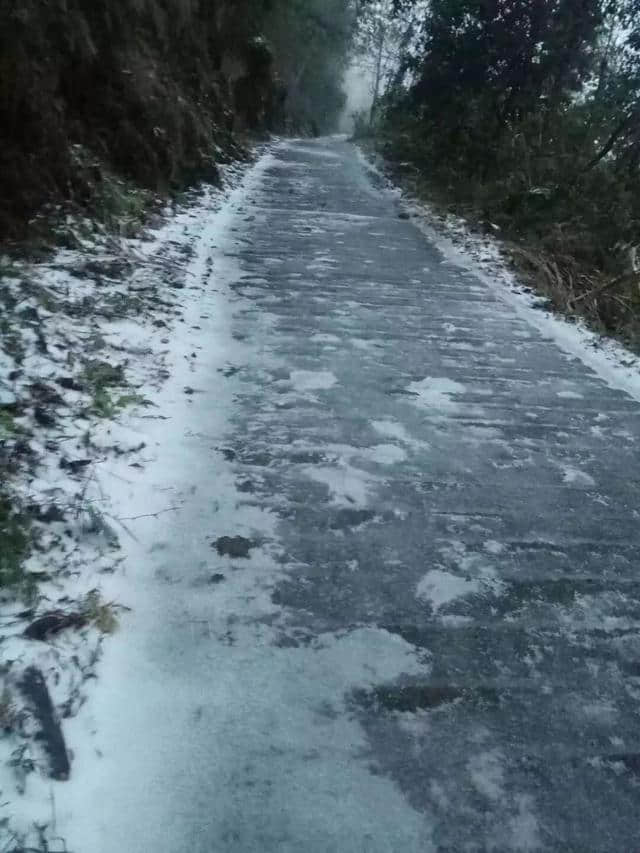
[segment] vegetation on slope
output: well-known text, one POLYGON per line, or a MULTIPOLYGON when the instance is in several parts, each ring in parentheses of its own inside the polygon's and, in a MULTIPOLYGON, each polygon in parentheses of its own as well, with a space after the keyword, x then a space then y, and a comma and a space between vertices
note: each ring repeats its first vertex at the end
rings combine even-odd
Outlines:
POLYGON ((0 237, 18 234, 44 203, 69 199, 83 206, 92 203, 108 170, 153 191, 166 191, 202 176, 215 179, 216 165, 233 147, 234 132, 294 129, 303 132, 310 130, 312 116, 317 130, 329 128, 342 104, 340 85, 351 21, 350 3, 339 0, 234 0, 21 0, 0 0, 0 237))

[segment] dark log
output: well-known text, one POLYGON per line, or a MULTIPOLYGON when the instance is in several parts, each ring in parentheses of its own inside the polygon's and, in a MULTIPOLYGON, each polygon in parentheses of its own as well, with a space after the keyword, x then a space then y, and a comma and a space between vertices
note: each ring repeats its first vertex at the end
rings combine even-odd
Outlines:
POLYGON ((70 763, 62 730, 55 711, 45 679, 41 671, 36 667, 32 666, 27 669, 18 685, 40 727, 37 737, 42 743, 49 760, 49 777, 55 780, 64 781, 70 777, 70 763))

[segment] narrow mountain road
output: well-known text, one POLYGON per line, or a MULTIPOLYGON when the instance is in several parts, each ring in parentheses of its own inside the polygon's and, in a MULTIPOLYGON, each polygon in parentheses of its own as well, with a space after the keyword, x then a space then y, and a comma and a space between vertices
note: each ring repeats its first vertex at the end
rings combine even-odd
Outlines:
POLYGON ((639 404, 560 349, 476 277, 449 263, 372 179, 351 145, 338 139, 276 146, 239 205, 226 240, 212 251, 211 280, 229 348, 221 362, 210 363, 205 346, 183 414, 161 429, 181 433, 171 459, 158 462, 155 489, 177 488, 182 509, 137 531, 146 572, 132 618, 132 645, 117 639, 106 660, 97 718, 98 771, 78 757, 82 791, 74 804, 61 803, 87 853, 330 853, 422 853, 433 851, 632 851, 640 846, 640 578, 638 574, 639 404))

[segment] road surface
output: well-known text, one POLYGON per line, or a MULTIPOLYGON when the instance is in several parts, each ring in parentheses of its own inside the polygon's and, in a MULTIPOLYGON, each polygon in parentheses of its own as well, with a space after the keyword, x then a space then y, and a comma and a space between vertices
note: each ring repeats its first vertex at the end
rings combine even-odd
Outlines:
POLYGON ((357 853, 422 853, 432 851, 628 851, 640 849, 640 582, 638 575, 638 403, 568 355, 477 277, 450 263, 399 210, 396 199, 374 181, 351 145, 338 139, 283 144, 275 149, 236 209, 228 240, 211 248, 213 277, 230 347, 221 366, 202 353, 188 420, 164 427, 181 431, 170 478, 181 478, 183 513, 165 516, 146 532, 149 560, 148 609, 134 649, 108 664, 103 696, 111 697, 98 729, 120 739, 86 786, 87 802, 75 824, 94 853, 357 853))

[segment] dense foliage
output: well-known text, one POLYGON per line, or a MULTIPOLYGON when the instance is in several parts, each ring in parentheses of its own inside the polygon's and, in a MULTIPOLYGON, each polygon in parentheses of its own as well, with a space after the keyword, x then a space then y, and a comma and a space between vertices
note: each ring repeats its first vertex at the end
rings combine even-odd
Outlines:
POLYGON ((330 128, 342 105, 341 81, 352 23, 351 3, 344 0, 69 0, 0 0, 0 234, 17 232, 44 201, 70 197, 83 205, 93 196, 106 168, 153 190, 179 186, 199 175, 215 176, 216 161, 232 147, 232 134, 245 131, 291 130, 305 132, 330 128))
POLYGON ((584 311, 610 330, 636 332, 640 298, 635 246, 640 243, 640 3, 636 0, 432 0, 428 5, 414 0, 396 0, 395 7, 400 20, 418 12, 414 39, 402 58, 403 83, 388 91, 381 129, 388 154, 415 165, 432 192, 498 226, 503 233, 534 250, 519 253, 561 307, 584 311))

